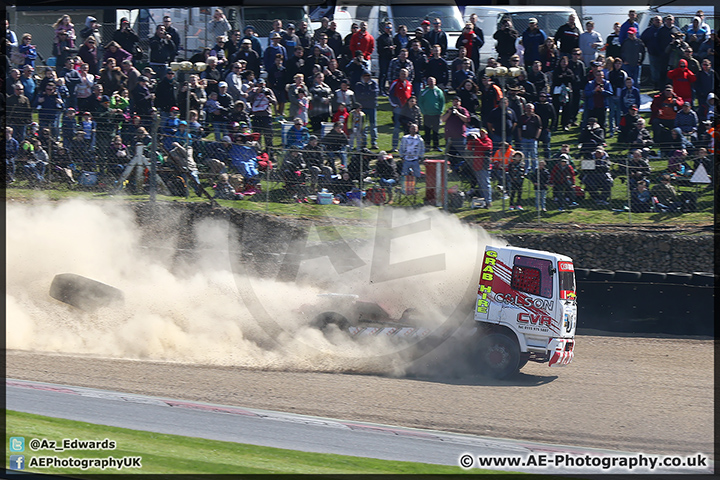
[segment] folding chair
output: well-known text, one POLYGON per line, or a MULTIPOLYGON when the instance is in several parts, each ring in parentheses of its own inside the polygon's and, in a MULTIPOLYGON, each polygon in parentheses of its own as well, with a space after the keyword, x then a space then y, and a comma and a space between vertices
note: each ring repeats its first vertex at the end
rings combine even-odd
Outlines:
POLYGON ((397 204, 400 205, 406 204, 410 206, 414 206, 418 203, 417 198, 418 191, 416 187, 416 177, 413 175, 406 175, 401 183, 400 188, 399 194, 397 196, 397 204))

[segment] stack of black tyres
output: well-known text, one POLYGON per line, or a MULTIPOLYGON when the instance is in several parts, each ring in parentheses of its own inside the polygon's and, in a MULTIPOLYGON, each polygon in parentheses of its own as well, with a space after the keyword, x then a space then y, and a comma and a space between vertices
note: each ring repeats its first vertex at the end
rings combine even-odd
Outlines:
POLYGON ((680 272, 637 272, 633 271, 575 268, 578 294, 578 328, 613 332, 647 334, 693 335, 713 336, 714 332, 714 274, 703 272, 686 273, 680 272))

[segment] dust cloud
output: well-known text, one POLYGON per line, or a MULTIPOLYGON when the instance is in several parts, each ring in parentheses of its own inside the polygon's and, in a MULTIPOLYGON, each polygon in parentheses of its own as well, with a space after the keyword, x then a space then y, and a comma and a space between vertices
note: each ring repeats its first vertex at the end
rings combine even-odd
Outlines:
MULTIPOLYGON (((223 220, 207 219, 194 223, 195 255, 178 261, 176 249, 178 242, 173 233, 156 236, 148 249, 148 232, 139 230, 133 211, 119 203, 72 200, 7 206, 6 348, 77 355, 286 370, 404 374, 407 364, 397 353, 404 348, 395 339, 374 337, 365 341, 353 340, 333 328, 323 333, 309 324, 325 302, 341 302, 341 309, 353 305, 350 297, 317 297, 325 293, 352 294, 381 305, 394 320, 408 308, 415 308, 423 325, 434 329, 444 323, 452 311, 465 315, 471 313, 463 302, 471 301, 477 276, 477 261, 487 243, 506 244, 462 223, 456 218, 430 208, 417 210, 383 209, 381 215, 385 226, 369 232, 362 243, 345 237, 326 250, 330 255, 298 262, 294 280, 279 281, 274 275, 256 276, 233 261, 245 240, 223 220), (125 303, 105 306, 88 313, 51 298, 48 293, 54 275, 72 272, 116 287, 124 292, 125 303), (343 268, 343 255, 353 257, 343 268)), ((301 249, 318 243, 311 230, 306 244, 290 247, 301 249)))

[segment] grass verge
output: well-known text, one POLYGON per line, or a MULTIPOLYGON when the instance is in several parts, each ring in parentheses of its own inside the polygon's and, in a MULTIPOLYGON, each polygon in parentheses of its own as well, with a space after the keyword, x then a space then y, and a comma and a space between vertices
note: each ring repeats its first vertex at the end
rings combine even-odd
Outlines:
MULTIPOLYGON (((6 411, 7 441, 12 436, 25 437, 25 464, 30 465, 31 457, 50 456, 61 458, 94 458, 142 456, 142 468, 125 470, 92 468, 83 471, 79 468, 25 468, 25 472, 70 475, 101 473, 186 474, 428 474, 488 473, 492 471, 478 469, 464 470, 458 467, 406 462, 398 462, 340 455, 312 453, 197 438, 140 431, 61 419, 13 411, 6 411), (102 440, 107 438, 116 442, 116 449, 103 451, 73 451, 57 452, 50 450, 34 452, 29 449, 30 440, 35 438, 59 441, 64 438, 86 440, 102 440)), ((10 465, 10 451, 6 452, 6 465, 10 465)))

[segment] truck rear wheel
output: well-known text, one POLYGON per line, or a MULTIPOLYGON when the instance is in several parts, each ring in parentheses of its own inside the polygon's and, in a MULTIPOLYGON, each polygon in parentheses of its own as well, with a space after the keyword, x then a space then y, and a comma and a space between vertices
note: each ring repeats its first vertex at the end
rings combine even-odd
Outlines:
POLYGON ((478 345, 477 353, 479 357, 481 367, 485 375, 498 379, 503 379, 512 376, 519 370, 520 358, 520 350, 516 341, 503 334, 491 334, 482 338, 478 345))
POLYGON ((350 323, 346 317, 336 312, 326 312, 316 316, 311 324, 313 327, 325 332, 329 329, 331 325, 336 325, 339 330, 346 330, 350 325, 350 323))

